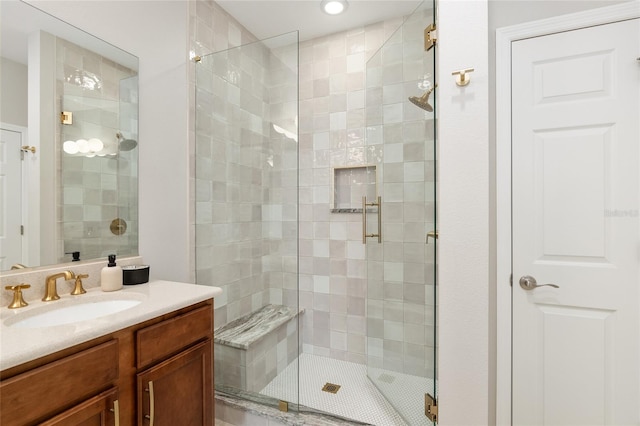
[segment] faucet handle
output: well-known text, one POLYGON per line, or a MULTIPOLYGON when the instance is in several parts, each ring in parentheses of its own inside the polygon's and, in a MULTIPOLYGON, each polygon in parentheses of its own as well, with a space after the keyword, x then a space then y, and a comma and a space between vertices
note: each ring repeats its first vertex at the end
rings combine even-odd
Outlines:
POLYGON ((8 290, 13 291, 13 299, 8 308, 13 309, 23 307, 29 304, 23 299, 22 290, 27 289, 31 287, 30 284, 22 283, 18 285, 9 286, 5 286, 5 289, 8 290))
POLYGON ((79 274, 75 276, 75 286, 72 292, 71 291, 71 295, 78 295, 86 293, 86 291, 83 287, 82 279, 90 277, 89 276, 89 274, 79 274))

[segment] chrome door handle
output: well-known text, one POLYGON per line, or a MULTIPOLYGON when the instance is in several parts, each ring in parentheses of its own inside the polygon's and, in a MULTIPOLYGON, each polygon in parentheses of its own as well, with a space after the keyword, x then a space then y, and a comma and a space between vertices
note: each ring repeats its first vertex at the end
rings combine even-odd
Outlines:
POLYGON ((539 285, 534 277, 526 275, 520 278, 519 283, 522 289, 529 291, 539 287, 548 286, 555 288, 559 288, 559 286, 554 284, 547 284, 539 285))

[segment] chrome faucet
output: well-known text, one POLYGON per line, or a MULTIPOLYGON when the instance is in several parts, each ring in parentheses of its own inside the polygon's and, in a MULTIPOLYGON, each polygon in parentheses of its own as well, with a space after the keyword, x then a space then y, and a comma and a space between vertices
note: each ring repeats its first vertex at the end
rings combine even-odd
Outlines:
POLYGON ((76 278, 75 274, 71 271, 66 270, 60 273, 54 274, 46 278, 45 295, 41 301, 50 301, 57 300, 60 298, 57 292, 56 283, 56 279, 63 277, 67 280, 75 279, 76 278))

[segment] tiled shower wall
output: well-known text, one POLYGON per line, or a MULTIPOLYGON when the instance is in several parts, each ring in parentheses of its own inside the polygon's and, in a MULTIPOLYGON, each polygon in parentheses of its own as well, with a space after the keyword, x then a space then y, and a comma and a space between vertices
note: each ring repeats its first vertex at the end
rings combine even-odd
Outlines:
POLYGON ((265 121, 270 114, 266 94, 266 51, 257 43, 238 49, 230 49, 205 58, 198 65, 198 86, 196 94, 196 249, 197 283, 220 286, 224 291, 216 306, 220 325, 256 310, 268 302, 269 293, 264 281, 263 257, 269 254, 267 242, 263 238, 263 195, 267 188, 263 168, 266 163, 266 148, 270 132, 265 121))
MULTIPOLYGON (((424 111, 408 101, 410 96, 420 96, 424 92, 425 74, 434 72, 433 51, 424 53, 422 33, 425 27, 432 19, 432 9, 422 9, 406 20, 403 25, 370 60, 367 66, 367 128, 369 145, 382 151, 379 162, 382 172, 380 178, 383 207, 383 250, 375 243, 368 243, 368 283, 367 364, 371 367, 425 377, 433 377, 435 337, 434 307, 435 303, 434 290, 434 243, 426 244, 426 233, 435 229, 434 142, 434 113, 424 111)), ((428 82, 434 84, 433 75, 426 75, 428 82)), ((434 105, 435 97, 432 93, 429 104, 434 105)))
POLYGON ((198 53, 218 52, 197 64, 194 71, 197 76, 195 138, 195 199, 196 281, 201 284, 221 286, 225 292, 216 300, 216 321, 219 326, 256 310, 269 303, 297 306, 297 44, 297 34, 284 35, 277 51, 260 42, 250 43, 253 37, 214 3, 199 2, 192 4, 192 22, 196 27, 192 48, 198 53), (228 49, 216 50, 223 47, 220 40, 226 40, 228 49), (234 49, 241 42, 242 48, 234 49))
MULTIPOLYGON (((215 301, 215 322, 217 327, 251 311, 253 306, 252 294, 243 292, 253 288, 261 302, 263 296, 261 262, 263 253, 262 236, 262 212, 257 209, 246 211, 247 206, 260 206, 262 194, 252 193, 253 171, 246 165, 243 172, 238 165, 226 164, 227 152, 223 144, 213 140, 213 104, 201 104, 206 100, 213 102, 215 91, 220 94, 231 85, 220 79, 207 78, 200 73, 212 74, 212 70, 206 70, 203 66, 211 63, 205 61, 198 63, 191 61, 190 66, 190 105, 196 109, 189 112, 190 126, 190 168, 192 175, 190 181, 191 198, 199 206, 192 211, 192 230, 191 241, 195 241, 194 252, 190 258, 194 259, 195 283, 221 286, 224 291, 215 301), (248 215, 244 220, 245 233, 242 242, 239 235, 228 234, 232 213, 239 213, 240 203, 227 203, 226 197, 219 191, 226 190, 227 174, 251 173, 250 180, 243 185, 244 196, 252 195, 252 202, 244 201, 243 214, 248 215), (244 264, 245 272, 234 271, 234 265, 242 254, 250 264, 244 264), (241 284, 240 277, 248 283, 244 290, 239 287, 230 292, 229 286, 233 283, 241 284), (206 114, 210 123, 202 123, 202 114, 206 114), (210 86, 202 86, 203 81, 210 80, 210 86), (220 168, 213 171, 214 160, 220 168), (213 152, 216 147, 223 151, 213 152), (246 268, 253 269, 249 273, 246 268), (198 84, 196 89, 196 75, 198 84)), ((206 55, 213 52, 219 52, 255 41, 255 37, 213 1, 200 0, 189 2, 190 48, 192 55, 206 55)), ((253 185, 262 189, 262 172, 256 168, 258 182, 253 185)), ((262 154, 258 150, 254 154, 259 162, 262 154)), ((238 98, 230 107, 236 109, 239 102, 238 98)), ((224 114, 225 104, 218 104, 224 114)), ((238 181, 235 191, 241 189, 238 181)))
POLYGON ((263 174, 268 190, 264 192, 263 207, 263 235, 268 248, 268 255, 263 258, 266 285, 269 289, 269 303, 285 305, 297 309, 299 305, 298 292, 298 133, 297 128, 298 106, 298 38, 296 33, 291 33, 276 37, 281 45, 270 50, 268 72, 269 80, 268 96, 270 108, 269 129, 270 136, 266 151, 266 162, 263 166, 263 174))
POLYGON ((396 19, 303 42, 300 47, 300 306, 304 309, 302 337, 304 352, 360 363, 366 363, 366 324, 367 268, 360 213, 330 213, 332 167, 375 164, 381 156, 380 147, 365 148, 365 64, 400 25, 402 20, 396 19))
MULTIPOLYGON (((263 163, 275 162, 280 168, 267 166, 261 178, 266 191, 260 217, 248 222, 243 226, 262 227, 263 245, 243 248, 244 255, 263 258, 264 285, 255 287, 258 295, 252 296, 236 291, 226 291, 216 302, 216 321, 219 326, 251 309, 261 300, 293 306, 296 298, 295 247, 292 240, 278 240, 282 236, 290 237, 294 228, 295 214, 299 212, 299 301, 303 309, 301 336, 305 352, 361 363, 366 363, 367 294, 365 248, 362 243, 360 214, 330 213, 332 167, 381 163, 385 154, 390 165, 388 192, 394 192, 392 179, 404 179, 403 161, 411 162, 406 173, 412 173, 419 169, 425 174, 434 167, 428 146, 433 146, 433 141, 425 141, 429 130, 422 111, 412 106, 405 117, 399 96, 420 94, 415 81, 398 89, 397 83, 381 85, 379 104, 389 117, 395 115, 399 121, 388 126, 374 126, 369 135, 369 147, 365 147, 365 64, 402 24, 402 19, 395 19, 300 43, 299 134, 299 210, 296 211, 294 190, 295 178, 293 149, 277 143, 292 144, 291 140, 271 129, 262 135, 270 140, 263 163), (385 149, 383 143, 394 139, 400 143, 404 131, 407 141, 385 149), (285 156, 278 160, 279 153, 286 152, 285 156)), ((428 302, 432 287, 423 285, 419 299, 426 303, 418 318, 423 333, 416 337, 416 329, 396 320, 406 309, 413 311, 416 306, 399 307, 398 303, 420 291, 413 281, 407 286, 386 283, 381 279, 373 282, 373 300, 368 304, 374 320, 368 325, 376 331, 368 349, 373 352, 373 361, 387 359, 389 369, 423 374, 429 363, 414 357, 428 352, 427 345, 433 340, 425 336, 426 317, 433 308, 428 302), (407 352, 411 361, 406 369, 398 357, 407 352)), ((191 2, 191 50, 200 55, 255 41, 254 37, 214 2, 204 1, 191 2)), ((406 252, 405 260, 409 261, 407 277, 422 278, 431 285, 424 271, 416 271, 432 253, 424 245, 424 226, 414 235, 423 242, 408 241, 386 254, 388 263, 403 262, 391 255, 406 252)), ((210 260, 228 262, 227 257, 239 253, 237 246, 215 249, 211 246, 207 249, 207 259, 197 258, 198 283, 213 283, 225 269, 205 267, 210 260)), ((390 44, 386 57, 385 76, 394 74, 403 80, 402 49, 390 44)), ((296 127, 291 123, 278 123, 279 118, 291 117, 288 113, 278 117, 277 78, 273 82, 271 121, 288 130, 296 127)), ((195 150, 201 138, 194 131, 190 136, 192 141, 191 170, 195 170, 195 150)), ((194 226, 199 252, 204 241, 198 227, 194 226)), ((425 209, 412 204, 405 211, 418 211, 424 219, 425 209)), ((195 111, 191 111, 192 129, 196 128, 195 111)), ((200 199, 193 181, 192 198, 200 199)), ((391 236, 398 224, 389 223, 391 236)), ((423 27, 413 38, 421 40, 423 27)), ((192 77, 199 65, 191 64, 192 77)), ((383 175, 378 177, 380 184, 385 184, 383 175)), ((196 90, 192 80, 192 94, 196 90)))
POLYGON ((59 124, 59 131, 56 136, 56 163, 61 177, 58 181, 57 202, 57 261, 62 262, 71 262, 70 252, 79 251, 81 259, 101 258, 113 253, 125 256, 137 253, 138 229, 137 181, 138 177, 137 148, 130 151, 122 152, 117 156, 89 157, 80 154, 68 155, 62 149, 62 143, 67 140, 98 138, 114 149, 118 142, 115 134, 120 131, 129 139, 137 140, 137 72, 63 39, 56 37, 56 104, 63 110, 74 111, 73 124, 67 125, 59 124), (128 229, 121 235, 116 235, 110 231, 110 223, 117 218, 125 219, 128 229))

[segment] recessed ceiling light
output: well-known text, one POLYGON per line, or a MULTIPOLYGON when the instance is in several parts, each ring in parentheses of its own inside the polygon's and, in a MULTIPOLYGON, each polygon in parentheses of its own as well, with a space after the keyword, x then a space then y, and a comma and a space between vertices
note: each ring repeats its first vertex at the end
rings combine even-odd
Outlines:
POLYGON ((321 3, 321 9, 326 13, 332 15, 337 15, 343 12, 347 9, 348 5, 347 0, 323 0, 321 3))

